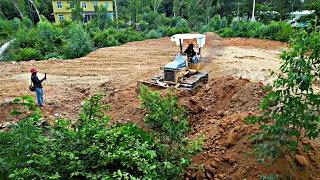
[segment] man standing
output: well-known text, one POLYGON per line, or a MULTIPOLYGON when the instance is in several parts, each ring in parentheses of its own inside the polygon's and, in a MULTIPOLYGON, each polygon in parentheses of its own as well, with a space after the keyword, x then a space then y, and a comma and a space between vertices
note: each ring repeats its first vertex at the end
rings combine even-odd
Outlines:
POLYGON ((31 80, 33 84, 36 89, 35 91, 36 93, 38 105, 41 108, 45 107, 43 105, 43 88, 41 83, 45 80, 46 80, 46 72, 44 77, 41 81, 37 76, 37 71, 38 73, 37 69, 33 68, 31 70, 31 80))

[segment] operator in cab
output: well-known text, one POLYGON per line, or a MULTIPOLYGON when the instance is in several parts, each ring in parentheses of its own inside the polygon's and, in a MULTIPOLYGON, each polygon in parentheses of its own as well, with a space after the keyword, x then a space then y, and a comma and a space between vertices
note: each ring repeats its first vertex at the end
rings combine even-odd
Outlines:
POLYGON ((196 55, 196 53, 193 48, 194 46, 194 44, 192 43, 190 43, 187 48, 187 49, 184 51, 185 55, 186 53, 189 60, 189 62, 191 58, 196 55))

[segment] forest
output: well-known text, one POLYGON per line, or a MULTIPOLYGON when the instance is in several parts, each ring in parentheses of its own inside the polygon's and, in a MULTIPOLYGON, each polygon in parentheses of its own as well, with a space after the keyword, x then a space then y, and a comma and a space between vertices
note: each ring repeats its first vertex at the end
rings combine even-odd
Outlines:
POLYGON ((319 1, 302 1, 298 0, 292 1, 287 0, 275 1, 257 1, 255 8, 255 19, 258 21, 251 21, 252 13, 253 1, 249 0, 238 1, 200 0, 165 1, 159 0, 148 1, 148 0, 113 1, 115 11, 115 18, 111 21, 107 16, 107 10, 103 7, 96 8, 96 17, 86 25, 83 25, 82 9, 79 0, 72 0, 70 3, 80 4, 76 8, 72 9, 72 22, 65 22, 58 25, 53 24, 52 9, 52 2, 49 0, 38 0, 34 1, 26 0, 1 0, 0 7, 0 45, 8 41, 8 40, 15 39, 14 43, 4 54, 2 59, 6 61, 22 61, 35 59, 36 60, 55 58, 71 59, 84 56, 96 48, 121 45, 128 42, 170 36, 179 33, 184 33, 194 31, 202 33, 207 32, 215 32, 224 37, 244 37, 268 39, 288 42, 294 30, 287 21, 290 20, 290 12, 298 10, 316 10, 310 17, 304 18, 304 21, 313 20, 319 15, 319 1), (79 33, 82 35, 74 37, 74 33, 79 33), (73 53, 75 49, 78 53, 73 53), (81 45, 82 41, 86 44, 81 45), (36 34, 38 38, 34 38, 36 34))

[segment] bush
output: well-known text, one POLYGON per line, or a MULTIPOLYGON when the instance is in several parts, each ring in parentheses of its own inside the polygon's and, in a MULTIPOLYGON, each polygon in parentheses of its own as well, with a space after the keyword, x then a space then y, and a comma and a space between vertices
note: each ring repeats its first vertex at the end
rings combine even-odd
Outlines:
POLYGON ((143 20, 139 22, 139 29, 140 31, 144 31, 148 30, 148 23, 145 21, 143 20))
POLYGON ((215 15, 209 22, 208 24, 210 28, 210 31, 216 31, 220 30, 222 26, 221 26, 222 24, 220 15, 215 15))
POLYGON ((18 59, 16 60, 20 61, 37 60, 38 60, 42 59, 41 52, 39 50, 32 48, 24 48, 20 49, 20 50, 18 54, 18 59))
POLYGON ((267 39, 276 40, 277 38, 277 34, 282 28, 281 24, 278 22, 273 21, 267 26, 266 27, 262 35, 262 37, 267 39))
POLYGON ((285 42, 289 42, 290 40, 290 39, 294 33, 294 29, 292 28, 290 24, 283 22, 280 23, 282 27, 280 31, 278 31, 277 35, 276 33, 277 37, 276 35, 277 38, 273 40, 275 40, 285 42))
POLYGON ((0 37, 4 37, 5 38, 12 34, 13 33, 12 24, 10 21, 0 19, 0 37))
POLYGON ((189 26, 189 24, 187 20, 183 18, 179 19, 176 23, 175 27, 178 29, 188 28, 189 26))
MULTIPOLYGON (((165 143, 163 138, 168 135, 156 131, 146 132, 134 124, 121 124, 109 125, 110 116, 105 112, 111 108, 102 102, 103 95, 96 95, 91 98, 86 100, 80 114, 79 120, 73 124, 69 121, 60 118, 55 125, 43 127, 43 122, 40 126, 39 118, 42 117, 31 96, 25 96, 13 101, 20 104, 11 114, 20 116, 21 120, 8 131, 0 132, 0 166, 5 168, 0 168, 0 175, 5 178, 9 177, 13 179, 177 179, 181 179, 186 168, 191 162, 190 157, 203 146, 203 139, 189 140, 184 137, 187 121, 183 120, 180 124, 174 121, 173 116, 165 116, 170 118, 164 122, 168 123, 163 125, 165 129, 170 129, 171 133, 178 133, 177 138, 171 137, 169 142, 165 143)), ((142 99, 147 108, 150 108, 148 101, 154 103, 155 107, 162 107, 171 104, 173 115, 180 117, 184 114, 179 114, 180 108, 175 106, 174 97, 168 97, 165 101, 158 96, 157 101, 150 99, 159 95, 149 92, 142 99)), ((157 118, 154 109, 149 110, 154 114, 152 118, 157 118)), ((158 112, 162 114, 167 110, 163 109, 158 112)))
POLYGON ((159 31, 153 30, 149 31, 149 33, 147 34, 147 38, 150 39, 157 39, 162 37, 162 35, 159 31))
POLYGON ((247 27, 246 29, 248 22, 246 21, 233 21, 230 26, 231 29, 233 34, 232 33, 232 37, 247 37, 247 27))
POLYGON ((23 24, 20 19, 16 18, 14 18, 11 22, 12 26, 12 29, 13 31, 17 31, 23 27, 23 24))
POLYGON ((68 33, 68 37, 69 35, 68 41, 65 47, 64 48, 64 53, 65 57, 69 59, 82 57, 86 55, 91 52, 93 48, 90 37, 89 37, 88 33, 85 32, 81 25, 77 24, 71 24, 68 33))
POLYGON ((36 41, 36 49, 37 49, 44 55, 52 53, 57 51, 57 47, 61 46, 62 44, 61 39, 59 42, 59 36, 63 35, 62 34, 62 29, 58 28, 57 29, 54 25, 47 21, 43 21, 45 22, 39 22, 37 25, 37 35, 35 39, 36 41))
POLYGON ((199 33, 203 33, 208 32, 210 31, 210 27, 208 25, 204 25, 204 27, 203 25, 199 31, 199 33))
POLYGON ((28 29, 32 28, 33 24, 33 22, 31 21, 32 20, 27 17, 24 17, 24 21, 23 22, 24 26, 28 28, 28 29))
POLYGON ((50 53, 45 56, 44 59, 56 58, 57 59, 63 59, 63 57, 62 56, 57 54, 58 53, 52 52, 54 53, 50 53))
POLYGON ((219 31, 219 35, 222 37, 233 37, 233 32, 231 28, 225 28, 219 31))
POLYGON ((221 21, 221 28, 224 28, 228 27, 228 21, 226 17, 223 17, 221 21))
POLYGON ((48 20, 44 15, 40 15, 41 20, 44 22, 48 22, 48 20))
POLYGON ((174 27, 175 28, 166 27, 162 27, 158 30, 162 33, 163 36, 171 36, 177 34, 188 33, 192 31, 188 28, 182 28, 178 29, 174 27))

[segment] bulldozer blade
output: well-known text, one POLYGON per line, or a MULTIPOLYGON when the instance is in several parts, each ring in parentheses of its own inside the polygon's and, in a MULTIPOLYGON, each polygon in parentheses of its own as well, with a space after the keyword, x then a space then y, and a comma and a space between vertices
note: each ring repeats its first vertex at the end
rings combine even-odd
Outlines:
POLYGON ((163 86, 159 84, 149 82, 145 81, 137 81, 136 93, 139 94, 140 94, 140 89, 141 85, 145 85, 146 86, 153 91, 160 90, 168 88, 167 86, 163 86))

